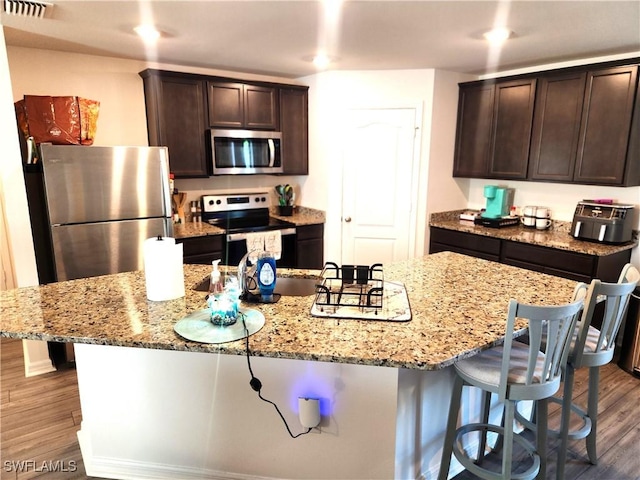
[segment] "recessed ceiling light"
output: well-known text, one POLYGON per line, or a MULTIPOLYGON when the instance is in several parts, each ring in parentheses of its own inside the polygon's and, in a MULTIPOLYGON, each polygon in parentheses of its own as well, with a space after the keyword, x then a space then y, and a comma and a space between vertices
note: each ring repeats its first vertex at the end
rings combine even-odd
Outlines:
POLYGON ((314 56, 312 61, 316 68, 320 69, 324 69, 328 67, 328 66, 331 62, 330 58, 325 54, 319 54, 315 56, 314 56))
POLYGON ((496 44, 500 44, 504 42, 512 36, 513 32, 506 27, 498 27, 488 31, 483 34, 483 36, 489 43, 496 44))
POLYGON ((146 42, 152 42, 157 40, 161 36, 160 31, 156 29, 155 25, 145 24, 141 24, 134 28, 134 31, 146 42))

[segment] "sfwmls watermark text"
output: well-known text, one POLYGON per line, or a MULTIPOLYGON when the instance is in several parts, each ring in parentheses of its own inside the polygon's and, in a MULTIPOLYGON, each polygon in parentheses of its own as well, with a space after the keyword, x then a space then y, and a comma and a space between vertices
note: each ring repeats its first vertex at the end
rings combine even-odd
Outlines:
POLYGON ((78 468, 76 460, 49 460, 45 461, 27 460, 7 460, 3 462, 3 469, 8 472, 16 472, 20 473, 29 472, 45 473, 50 472, 76 472, 78 468))

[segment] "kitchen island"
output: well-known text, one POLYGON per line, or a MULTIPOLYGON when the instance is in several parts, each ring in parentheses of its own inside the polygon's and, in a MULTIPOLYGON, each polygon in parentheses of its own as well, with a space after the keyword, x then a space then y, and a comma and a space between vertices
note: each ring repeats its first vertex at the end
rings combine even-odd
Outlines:
MULTIPOLYGON (((451 364, 502 341, 508 299, 537 304, 565 303, 570 299, 575 281, 447 252, 385 266, 385 279, 405 283, 413 316, 410 322, 359 321, 314 318, 309 313, 313 297, 282 297, 277 304, 250 306, 264 313, 265 326, 249 338, 254 373, 263 382, 263 395, 279 404, 294 433, 302 430, 295 412, 299 395, 320 398, 324 417, 318 430, 292 441, 272 407, 259 401, 250 387, 244 340, 216 345, 186 341, 173 331, 174 324, 185 315, 204 308, 204 293, 191 289, 209 273, 207 266, 185 265, 186 297, 166 302, 146 301, 143 272, 133 272, 0 292, 3 309, 0 336, 76 343, 76 356, 83 420, 79 437, 88 475, 117 478, 256 478, 402 478, 431 477, 437 470, 452 378, 451 364)), ((476 399, 472 393, 465 397, 468 415, 475 415, 476 399)), ((282 275, 311 276, 319 272, 283 270, 282 275)))

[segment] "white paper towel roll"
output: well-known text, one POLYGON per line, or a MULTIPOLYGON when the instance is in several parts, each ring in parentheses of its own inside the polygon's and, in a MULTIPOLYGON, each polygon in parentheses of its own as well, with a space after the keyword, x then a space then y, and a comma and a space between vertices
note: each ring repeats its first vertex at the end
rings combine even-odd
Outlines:
POLYGON ((175 239, 170 237, 154 237, 144 241, 144 264, 147 299, 154 301, 164 301, 179 298, 185 295, 183 264, 183 244, 175 244, 175 239))

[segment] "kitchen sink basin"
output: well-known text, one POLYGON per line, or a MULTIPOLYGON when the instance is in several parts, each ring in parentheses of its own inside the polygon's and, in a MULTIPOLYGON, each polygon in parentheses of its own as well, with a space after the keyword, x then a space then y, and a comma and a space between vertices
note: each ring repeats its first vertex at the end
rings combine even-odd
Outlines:
MULTIPOLYGON (((315 294, 315 286, 320 280, 311 278, 291 277, 277 277, 276 282, 275 292, 283 296, 306 296, 315 294)), ((194 287, 194 290, 199 291, 208 292, 210 281, 209 275, 194 287)))
POLYGON ((301 278, 277 277, 276 282, 275 293, 278 293, 284 296, 306 296, 315 294, 316 288, 316 284, 320 282, 319 280, 311 278, 301 278))

